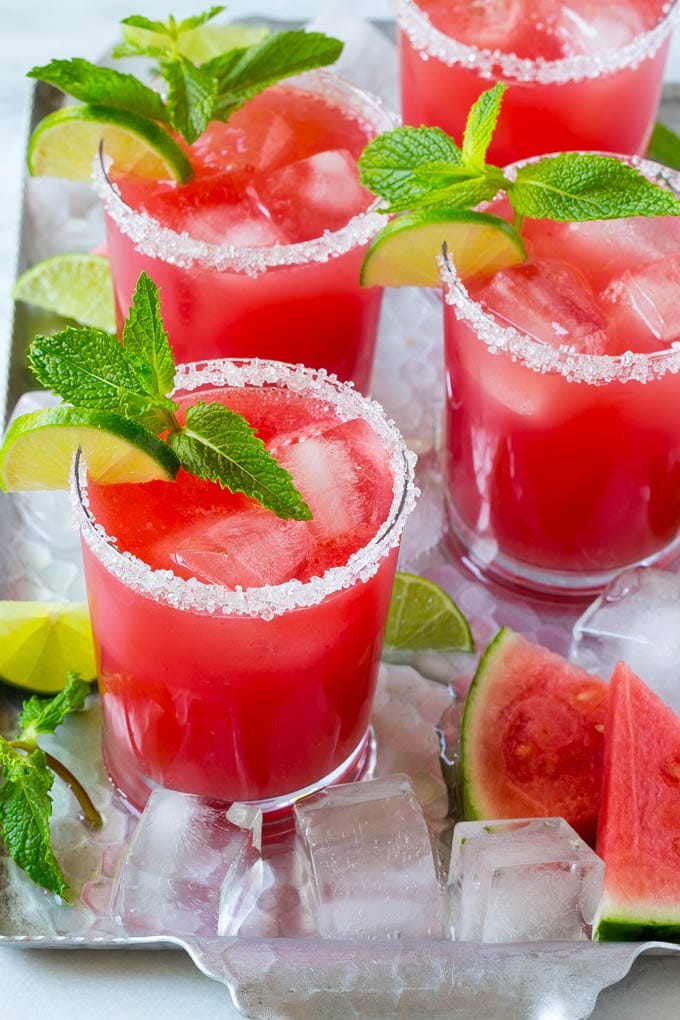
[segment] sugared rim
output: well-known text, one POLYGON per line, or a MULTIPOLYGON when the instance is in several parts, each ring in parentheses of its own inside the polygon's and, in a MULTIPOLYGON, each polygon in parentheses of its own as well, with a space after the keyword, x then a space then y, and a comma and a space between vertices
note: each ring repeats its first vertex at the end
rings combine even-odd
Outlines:
POLYGON ((414 483, 415 455, 407 449, 395 423, 387 418, 381 405, 357 392, 352 386, 321 370, 255 359, 242 360, 215 360, 177 366, 176 391, 191 391, 204 386, 237 386, 272 384, 284 385, 295 392, 308 392, 316 398, 331 402, 343 421, 359 417, 368 422, 382 440, 388 452, 393 476, 393 498, 389 513, 378 534, 351 556, 343 566, 331 568, 322 575, 303 582, 292 580, 279 585, 239 590, 231 590, 219 585, 180 578, 170 570, 155 570, 138 558, 117 548, 116 543, 95 520, 89 505, 86 467, 82 457, 76 456, 71 492, 71 498, 80 532, 90 549, 106 570, 132 591, 184 611, 216 615, 263 617, 269 619, 295 609, 316 605, 333 593, 369 579, 376 573, 384 557, 399 543, 405 522, 414 507, 418 491, 414 483))
MULTIPOLYGON (((471 298, 452 264, 447 259, 439 258, 445 303, 452 307, 457 318, 465 323, 493 353, 504 352, 536 373, 554 373, 562 375, 570 382, 580 382, 592 385, 601 385, 614 382, 648 382, 668 374, 680 373, 680 342, 674 342, 666 349, 647 354, 628 352, 617 356, 584 354, 553 347, 535 340, 511 326, 503 326, 477 302, 471 298)), ((680 173, 669 168, 635 156, 619 157, 637 167, 652 180, 665 182, 674 193, 680 196, 680 173)), ((540 160, 554 158, 557 153, 522 161, 505 169, 506 175, 512 175, 518 167, 540 160)))
MULTIPOLYGON (((247 248, 228 244, 219 245, 197 240, 164 226, 147 214, 138 212, 124 202, 117 187, 107 177, 106 156, 95 159, 93 169, 94 187, 103 204, 105 211, 122 232, 133 242, 140 253, 186 269, 196 265, 221 271, 227 270, 256 276, 274 267, 328 261, 368 242, 384 225, 384 216, 376 212, 381 200, 376 199, 369 209, 356 215, 338 230, 304 242, 247 248)), ((331 102, 342 103, 375 129, 376 134, 391 130, 398 121, 384 109, 380 99, 327 71, 317 70, 287 79, 282 85, 312 92, 331 102)))
POLYGON ((596 54, 585 54, 551 60, 522 58, 513 53, 504 53, 497 49, 484 49, 458 42, 435 27, 415 0, 391 0, 398 25, 416 50, 428 57, 433 57, 450 66, 457 65, 476 71, 484 78, 499 78, 517 82, 546 84, 572 82, 596 77, 636 66, 656 53, 680 18, 680 0, 665 4, 661 18, 654 27, 636 36, 626 45, 618 49, 605 49, 596 54))

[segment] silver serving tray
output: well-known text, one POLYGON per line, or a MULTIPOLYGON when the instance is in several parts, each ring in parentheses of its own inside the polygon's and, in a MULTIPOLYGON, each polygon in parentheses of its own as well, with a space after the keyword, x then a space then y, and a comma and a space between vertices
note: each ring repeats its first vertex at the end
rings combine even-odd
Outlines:
MULTIPOLYGON (((588 1016, 600 991, 623 978, 641 953, 677 954, 679 946, 654 942, 639 944, 543 943, 487 945, 439 940, 335 941, 318 938, 304 921, 297 928, 284 920, 275 893, 287 880, 276 878, 267 909, 255 909, 236 937, 198 937, 177 932, 131 933, 117 926, 108 909, 116 871, 137 821, 106 786, 98 744, 98 704, 95 696, 89 711, 66 723, 62 734, 43 743, 70 760, 87 786, 98 785, 107 821, 100 835, 90 835, 75 822, 75 809, 65 791, 56 793, 53 823, 55 850, 81 897, 74 906, 62 905, 36 888, 0 855, 0 944, 36 948, 179 948, 187 952, 200 971, 228 987, 235 1006, 251 1017, 372 1017, 399 1016, 476 1018, 539 1017, 547 1007, 558 1004, 562 1020, 588 1016)), ((436 446, 443 395, 439 312, 436 299, 419 291, 387 294, 372 389, 420 455, 418 479, 424 494, 404 537, 399 568, 427 574, 445 586, 470 617, 478 648, 483 648, 501 626, 509 626, 565 654, 577 611, 530 603, 485 587, 453 564, 441 542, 445 524, 436 446)), ((427 816, 439 858, 445 861, 455 809, 451 771, 440 755, 442 742, 456 739, 451 727, 456 686, 472 674, 475 657, 420 656, 408 664, 383 664, 373 721, 377 739, 377 776, 401 770, 412 777, 427 816), (405 738, 402 719, 419 719, 405 738)), ((9 347, 5 411, 11 410, 19 396, 36 386, 26 368, 26 348, 34 335, 61 326, 54 317, 31 307, 16 305, 9 347)), ((67 243, 41 221, 41 181, 28 181, 23 196, 17 272, 67 243)), ((0 554, 0 597, 29 598, 36 581, 31 566, 15 559, 7 570, 0 554)), ((26 517, 22 497, 1 496, 0 501, 0 550, 12 547, 26 517)), ((30 128, 60 103, 60 93, 40 83, 35 87, 30 128)), ((680 126, 680 86, 667 86, 660 116, 671 128, 680 126)), ((20 699, 18 693, 0 684, 0 729, 9 727, 20 699)), ((88 206, 88 189, 64 188, 64 199, 81 209, 88 206)), ((382 24, 379 31, 392 37, 393 25, 382 24)), ((94 218, 92 244, 100 240, 94 218)), ((277 848, 267 851, 273 867, 277 848)))

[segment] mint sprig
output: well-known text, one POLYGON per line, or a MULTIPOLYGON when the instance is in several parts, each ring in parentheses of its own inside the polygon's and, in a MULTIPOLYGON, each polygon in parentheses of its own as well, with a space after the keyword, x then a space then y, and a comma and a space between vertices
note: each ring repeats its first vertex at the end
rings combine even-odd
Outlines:
POLYGON ((179 405, 167 395, 174 386, 175 363, 161 316, 158 288, 144 272, 138 279, 129 316, 124 326, 122 344, 115 337, 93 328, 68 328, 50 336, 37 335, 28 351, 29 366, 39 382, 75 408, 115 413, 133 421, 155 435, 164 437, 188 472, 256 500, 283 519, 309 520, 312 513, 295 486, 289 473, 278 464, 244 418, 218 402, 196 404, 187 411, 184 424, 180 424, 179 405))
POLYGON ((81 710, 91 687, 74 673, 69 673, 66 687, 51 699, 30 698, 25 704, 19 718, 20 733, 13 741, 0 736, 0 833, 9 855, 36 883, 51 892, 63 895, 67 889, 67 882, 51 847, 50 820, 52 809, 51 793, 55 773, 66 782, 77 797, 85 819, 94 828, 101 826, 101 818, 81 784, 60 761, 40 748, 37 742, 38 734, 53 733, 70 712, 81 710))
POLYGON ((680 201, 669 191, 650 181, 637 169, 609 156, 580 153, 569 153, 539 159, 523 167, 512 178, 500 168, 486 162, 486 156, 498 118, 506 85, 499 83, 483 94, 470 109, 461 148, 439 128, 401 128, 381 135, 369 143, 359 160, 361 182, 384 200, 383 213, 416 212, 433 208, 471 209, 504 189, 515 212, 515 226, 519 231, 523 216, 565 221, 579 221, 637 216, 680 215, 680 201))
POLYGON ((206 12, 177 22, 171 15, 165 23, 134 14, 121 22, 149 33, 138 42, 125 42, 114 49, 113 57, 134 56, 149 58, 157 62, 157 68, 167 87, 166 100, 131 75, 95 66, 84 59, 58 60, 29 71, 29 76, 49 83, 84 103, 112 106, 171 127, 190 145, 201 135, 211 120, 226 120, 250 99, 268 87, 295 74, 334 63, 342 52, 343 42, 320 33, 297 30, 281 32, 244 47, 229 50, 201 64, 193 62, 182 52, 182 37, 208 22, 225 8, 215 5, 206 12))

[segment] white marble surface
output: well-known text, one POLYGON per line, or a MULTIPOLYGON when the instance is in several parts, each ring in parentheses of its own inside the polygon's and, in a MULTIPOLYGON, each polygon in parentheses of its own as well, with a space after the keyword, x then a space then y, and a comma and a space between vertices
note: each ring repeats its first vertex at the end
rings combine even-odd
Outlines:
MULTIPOLYGON (((35 951, 3 946, 0 950, 0 984, 4 1016, 31 1015, 48 1020, 113 1020, 142 1017, 146 1020, 177 1020, 191 1014, 203 1020, 229 1020, 240 1015, 231 1004, 227 989, 203 976, 182 953, 163 951, 35 951)), ((146 0, 137 6, 125 0, 24 0, 3 6, 0 40, 0 138, 2 142, 2 162, 0 166, 0 359, 9 334, 11 307, 9 294, 14 274, 19 221, 19 198, 23 169, 30 85, 24 74, 30 67, 56 57, 83 56, 93 59, 110 44, 116 21, 138 9, 151 17, 165 16, 169 8, 180 17, 202 8, 195 0, 146 0)), ((680 960, 645 957, 622 983, 601 995, 593 1016, 596 1020, 631 1020, 653 1014, 656 1020, 671 1020, 680 1016, 680 960)), ((233 0, 228 9, 234 17, 262 14, 275 18, 305 18, 315 16, 331 4, 331 0, 233 0)), ((364 17, 389 17, 389 0, 344 0, 343 9, 364 17)), ((667 80, 680 81, 680 39, 673 44, 667 80)), ((541 1020, 560 1020, 553 1011, 541 1020)))

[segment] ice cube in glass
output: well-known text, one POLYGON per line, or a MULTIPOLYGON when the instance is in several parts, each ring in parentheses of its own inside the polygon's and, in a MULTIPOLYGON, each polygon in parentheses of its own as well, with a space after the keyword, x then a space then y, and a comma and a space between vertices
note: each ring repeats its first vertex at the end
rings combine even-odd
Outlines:
POLYGON ((188 933, 203 935, 234 935, 256 900, 262 886, 261 835, 261 812, 247 805, 223 803, 166 789, 155 789, 150 796, 119 872, 114 891, 112 912, 117 922, 131 932, 188 933))
POLYGON ((408 777, 400 773, 377 779, 332 787, 296 805, 297 847, 304 877, 303 892, 320 936, 325 938, 384 939, 443 936, 443 896, 437 879, 430 837, 423 813, 408 777))
POLYGON ((523 819, 459 822, 454 829, 448 884, 451 931, 455 939, 491 943, 545 940, 587 940, 602 891, 604 863, 562 818, 523 819))
POLYGON ((490 281, 474 293, 475 300, 479 300, 505 325, 511 325, 539 341, 555 347, 568 346, 579 353, 592 354, 604 354, 607 345, 606 320, 596 303, 587 281, 569 266, 554 259, 536 258, 529 262, 498 272, 490 281))
POLYGON ((623 660, 663 700, 676 712, 680 714, 680 578, 675 573, 646 567, 634 567, 622 572, 613 579, 604 591, 583 613, 574 625, 569 660, 607 680, 618 660, 623 660))
POLYGON ((348 150, 324 150, 268 174, 255 185, 261 203, 268 211, 273 222, 294 240, 302 241, 322 236, 324 232, 339 230, 354 216, 364 211, 370 203, 370 195, 359 183, 356 161, 348 150), (291 204, 290 195, 298 195, 297 201, 291 204))

